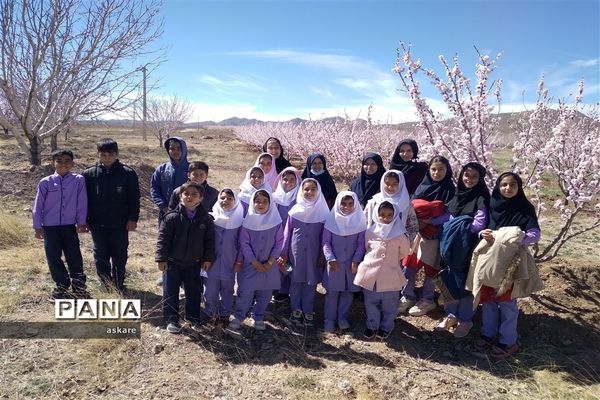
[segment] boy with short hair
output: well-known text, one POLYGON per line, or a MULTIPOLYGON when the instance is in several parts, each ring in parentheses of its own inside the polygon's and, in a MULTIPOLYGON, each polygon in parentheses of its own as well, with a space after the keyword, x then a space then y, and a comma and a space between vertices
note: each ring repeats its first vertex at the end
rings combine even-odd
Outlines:
POLYGON ((72 288, 74 297, 89 297, 86 288, 86 276, 83 269, 83 264, 78 233, 86 232, 87 202, 87 196, 84 176, 71 172, 74 156, 70 150, 57 150, 52 153, 52 162, 55 169, 54 174, 41 179, 38 185, 32 212, 33 224, 36 238, 44 240, 44 247, 48 264, 52 278, 56 285, 51 294, 51 299, 71 298, 68 288, 72 288), (68 271, 61 257, 63 253, 68 267, 68 271))
POLYGON ((163 272, 163 312, 168 331, 172 333, 181 333, 181 326, 179 320, 179 289, 182 282, 185 292, 185 319, 195 327, 200 323, 200 308, 201 286, 200 269, 207 271, 214 259, 214 223, 206 211, 200 206, 204 190, 203 186, 194 182, 186 182, 181 187, 181 200, 175 209, 166 214, 164 220, 160 225, 155 257, 159 270, 163 272))
MULTIPOLYGON (((219 194, 218 190, 209 185, 207 181, 209 170, 208 164, 202 161, 194 161, 189 164, 188 172, 187 176, 189 181, 195 182, 203 186, 204 190, 203 200, 201 204, 205 211, 210 212, 213 206, 216 202, 219 194)), ((170 199, 168 208, 171 210, 175 209, 180 200, 180 187, 177 187, 173 192, 170 199)))
POLYGON ((99 161, 93 166, 86 169, 83 173, 86 183, 88 202, 88 224, 92 237, 94 245, 93 249, 96 268, 104 289, 109 290, 114 287, 119 293, 123 293, 124 289, 125 269, 128 256, 127 252, 129 242, 128 233, 136 229, 140 210, 140 194, 138 177, 134 170, 120 162, 118 158, 118 144, 112 138, 101 139, 97 144, 98 155, 99 161))
POLYGON ((165 141, 163 145, 169 157, 169 161, 158 166, 155 170, 151 178, 151 188, 150 192, 152 200, 157 206, 159 210, 159 223, 161 222, 165 214, 169 211, 168 204, 174 189, 186 182, 188 178, 187 174, 189 165, 187 158, 187 146, 185 140, 180 137, 171 137, 165 141))

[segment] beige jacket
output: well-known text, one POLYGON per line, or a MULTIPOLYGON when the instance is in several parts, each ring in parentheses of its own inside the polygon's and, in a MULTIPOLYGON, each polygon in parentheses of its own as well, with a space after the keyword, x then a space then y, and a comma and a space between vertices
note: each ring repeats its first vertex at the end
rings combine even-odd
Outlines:
POLYGON ((496 289, 498 296, 504 294, 512 287, 512 298, 527 297, 532 293, 543 289, 543 283, 540 278, 538 269, 532 256, 527 247, 520 244, 525 234, 519 227, 503 227, 493 232, 494 243, 490 245, 486 240, 482 239, 474 250, 465 288, 473 292, 474 300, 473 305, 475 309, 479 302, 481 286, 486 286, 496 289))
POLYGON ((390 240, 384 240, 379 238, 370 231, 372 230, 367 230, 365 235, 366 249, 367 251, 364 260, 359 264, 357 273, 354 280, 354 284, 372 291, 375 286, 377 292, 396 291, 400 290, 405 286, 406 282, 401 261, 410 252, 410 242, 405 234, 390 240))

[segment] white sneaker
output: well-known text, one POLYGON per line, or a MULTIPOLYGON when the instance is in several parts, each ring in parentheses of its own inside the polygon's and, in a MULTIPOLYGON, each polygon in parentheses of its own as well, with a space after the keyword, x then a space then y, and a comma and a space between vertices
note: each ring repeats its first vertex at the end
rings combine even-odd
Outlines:
POLYGON ((259 331, 263 331, 266 330, 266 326, 264 321, 258 321, 254 320, 253 324, 253 328, 259 331))
POLYGON ((434 302, 421 299, 413 307, 409 309, 409 315, 414 316, 422 316, 426 315, 429 311, 431 311, 436 308, 436 306, 434 302))
POLYGON ((237 330, 239 330, 241 326, 241 321, 235 317, 231 319, 228 324, 228 329, 237 330))
POLYGON ((458 323, 458 322, 457 318, 449 316, 448 316, 443 319, 443 321, 438 324, 434 329, 438 331, 450 331, 451 328, 455 327, 458 323))
POLYGON ((467 336, 473 326, 473 322, 462 322, 458 321, 457 325, 454 331, 454 337, 457 338, 462 338, 467 336))
POLYGON ((405 313, 417 303, 413 300, 407 299, 406 297, 402 296, 400 299, 398 309, 398 314, 402 314, 405 313))

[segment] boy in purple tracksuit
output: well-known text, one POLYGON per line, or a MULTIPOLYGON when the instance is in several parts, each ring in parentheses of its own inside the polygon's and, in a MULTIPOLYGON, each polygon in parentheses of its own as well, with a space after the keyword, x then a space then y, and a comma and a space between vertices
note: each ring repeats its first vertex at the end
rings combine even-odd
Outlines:
POLYGON ((279 213, 270 192, 262 189, 252 194, 249 204, 248 214, 244 220, 240 233, 240 247, 244 259, 243 266, 237 270, 238 291, 234 315, 229 323, 228 328, 234 331, 239 329, 249 309, 252 308, 253 327, 257 330, 265 330, 264 315, 271 298, 273 290, 280 289, 280 280, 279 271, 275 262, 279 256, 283 242, 283 230, 279 213))
POLYGON ((68 150, 57 150, 52 153, 52 161, 55 168, 55 173, 42 179, 39 183, 33 209, 33 226, 36 238, 44 240, 44 246, 48 264, 52 278, 56 285, 51 294, 51 299, 58 299, 71 297, 68 291, 71 286, 76 297, 86 297, 86 276, 83 270, 83 264, 78 233, 86 232, 87 204, 87 196, 84 177, 71 172, 73 165, 73 153, 68 150), (61 257, 64 252, 68 268, 68 272, 61 257))

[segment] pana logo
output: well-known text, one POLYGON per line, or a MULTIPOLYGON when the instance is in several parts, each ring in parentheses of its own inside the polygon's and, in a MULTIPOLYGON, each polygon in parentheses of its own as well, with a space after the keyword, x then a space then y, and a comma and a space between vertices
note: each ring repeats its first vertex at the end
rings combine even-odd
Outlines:
POLYGON ((101 320, 118 320, 116 319, 130 320, 141 319, 141 300, 137 299, 61 299, 55 301, 55 319, 101 320))

